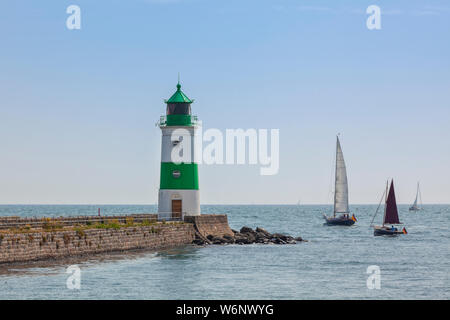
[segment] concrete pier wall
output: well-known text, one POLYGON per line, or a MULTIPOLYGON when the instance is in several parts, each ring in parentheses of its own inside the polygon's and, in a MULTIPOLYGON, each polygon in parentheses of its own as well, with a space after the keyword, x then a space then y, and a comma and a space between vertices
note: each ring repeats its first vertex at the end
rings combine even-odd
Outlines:
POLYGON ((118 229, 96 229, 64 231, 17 233, 0 233, 0 263, 31 261, 47 259, 56 259, 62 257, 92 254, 117 251, 123 251, 133 249, 157 249, 168 248, 191 244, 195 236, 195 231, 192 224, 178 223, 159 224, 154 226, 138 227, 126 227, 118 229))

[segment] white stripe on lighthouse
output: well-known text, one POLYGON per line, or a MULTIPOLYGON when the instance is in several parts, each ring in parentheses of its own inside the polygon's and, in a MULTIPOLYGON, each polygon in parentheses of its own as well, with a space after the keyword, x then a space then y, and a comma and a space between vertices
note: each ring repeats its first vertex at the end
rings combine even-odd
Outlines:
POLYGON ((159 219, 170 219, 172 214, 172 200, 182 200, 182 212, 183 216, 200 215, 200 194, 199 190, 190 190, 182 189, 184 190, 168 189, 159 189, 158 216, 159 219))
POLYGON ((196 162, 195 156, 196 136, 196 129, 193 127, 162 127, 162 132, 161 162, 180 162, 175 160, 172 156, 174 151, 178 155, 178 150, 183 149, 183 154, 178 156, 183 158, 183 162, 188 163, 192 163, 196 162), (184 153, 186 149, 187 153, 184 153))

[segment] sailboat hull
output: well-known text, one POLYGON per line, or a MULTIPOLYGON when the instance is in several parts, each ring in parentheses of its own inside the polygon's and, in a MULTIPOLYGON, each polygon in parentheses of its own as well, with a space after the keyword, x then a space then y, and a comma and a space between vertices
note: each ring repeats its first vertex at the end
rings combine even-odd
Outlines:
POLYGON ((374 236, 395 236, 400 235, 405 233, 403 231, 399 231, 396 227, 393 231, 391 228, 385 227, 374 227, 374 236))
POLYGON ((409 208, 409 211, 419 211, 420 209, 420 208, 412 206, 412 207, 409 208))
POLYGON ((354 224, 356 222, 350 217, 345 217, 341 216, 337 217, 328 217, 324 215, 324 218, 326 222, 325 224, 328 225, 333 225, 350 226, 354 224))

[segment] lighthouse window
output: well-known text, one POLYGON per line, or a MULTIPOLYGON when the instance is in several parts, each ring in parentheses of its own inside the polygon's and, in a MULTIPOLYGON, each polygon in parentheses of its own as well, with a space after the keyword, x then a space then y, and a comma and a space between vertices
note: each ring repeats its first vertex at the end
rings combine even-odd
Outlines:
POLYGON ((172 173, 173 177, 177 179, 178 178, 181 176, 181 172, 178 170, 174 170, 172 173))
POLYGON ((167 107, 167 115, 179 114, 186 115, 190 115, 191 113, 191 109, 190 104, 186 103, 177 103, 175 104, 168 104, 167 107))

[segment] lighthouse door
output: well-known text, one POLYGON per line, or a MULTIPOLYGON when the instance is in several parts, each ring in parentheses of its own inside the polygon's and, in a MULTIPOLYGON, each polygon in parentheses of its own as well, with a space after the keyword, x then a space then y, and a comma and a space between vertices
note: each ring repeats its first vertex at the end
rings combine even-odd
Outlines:
POLYGON ((182 217, 182 200, 172 200, 172 218, 177 219, 181 219, 182 217))

